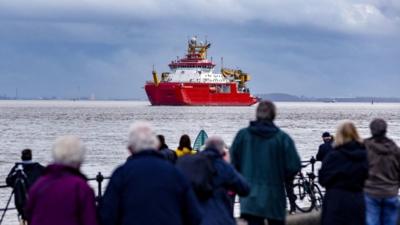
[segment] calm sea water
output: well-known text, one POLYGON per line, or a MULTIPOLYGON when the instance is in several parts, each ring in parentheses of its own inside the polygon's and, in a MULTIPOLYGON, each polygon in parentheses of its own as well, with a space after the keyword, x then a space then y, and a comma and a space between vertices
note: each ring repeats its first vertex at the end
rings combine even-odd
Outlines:
MULTIPOLYGON (((150 106, 148 102, 112 101, 0 101, 0 184, 2 184, 13 163, 19 160, 21 148, 33 148, 34 159, 44 164, 50 163, 50 147, 57 136, 68 134, 74 134, 80 136, 86 144, 89 150, 86 161, 83 167, 83 172, 90 177, 94 177, 99 170, 105 175, 109 175, 115 167, 123 162, 128 155, 125 147, 126 143, 128 127, 133 121, 144 120, 150 121, 154 126, 157 132, 166 136, 166 140, 171 148, 176 148, 180 135, 187 133, 193 140, 202 128, 210 135, 221 135, 229 146, 239 129, 248 125, 249 121, 253 119, 255 114, 255 106, 251 107, 172 107, 150 106)), ((354 121, 363 137, 369 137, 368 124, 372 118, 381 117, 387 120, 389 124, 389 136, 400 144, 400 104, 336 103, 277 103, 279 114, 276 123, 283 129, 292 136, 303 159, 308 159, 315 154, 323 131, 334 132, 339 122, 346 119, 354 121)), ((5 203, 5 198, 9 193, 0 190, 0 209, 5 203)))

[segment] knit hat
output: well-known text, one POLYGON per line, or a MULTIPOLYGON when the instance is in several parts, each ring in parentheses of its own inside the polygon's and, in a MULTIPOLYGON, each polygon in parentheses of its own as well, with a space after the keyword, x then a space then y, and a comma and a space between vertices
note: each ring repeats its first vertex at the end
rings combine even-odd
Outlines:
POLYGON ((32 151, 29 149, 24 149, 21 154, 21 157, 22 161, 27 161, 32 160, 32 151))
POLYGON ((322 135, 323 139, 325 137, 331 137, 331 134, 328 132, 324 132, 322 135))

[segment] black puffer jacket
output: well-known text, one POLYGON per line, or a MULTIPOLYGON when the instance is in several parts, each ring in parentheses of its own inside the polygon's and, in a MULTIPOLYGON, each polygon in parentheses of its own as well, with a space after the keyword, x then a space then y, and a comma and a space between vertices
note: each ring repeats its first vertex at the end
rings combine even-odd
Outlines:
POLYGON ((373 137, 365 140, 365 145, 368 153, 369 165, 369 176, 366 182, 364 192, 375 197, 383 197, 381 198, 397 196, 400 185, 400 150, 397 146, 393 141, 386 137, 373 137))
POLYGON ((319 183, 326 188, 326 194, 324 200, 322 216, 322 225, 348 225, 365 224, 365 207, 363 191, 364 183, 368 176, 368 168, 367 153, 363 145, 354 141, 344 145, 336 147, 323 161, 321 169, 319 172, 319 183))

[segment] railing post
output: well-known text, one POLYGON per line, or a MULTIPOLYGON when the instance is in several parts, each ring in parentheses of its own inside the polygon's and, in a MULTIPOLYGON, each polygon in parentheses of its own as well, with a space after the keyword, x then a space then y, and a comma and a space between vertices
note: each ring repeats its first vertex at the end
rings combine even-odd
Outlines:
POLYGON ((98 184, 98 200, 100 200, 102 196, 102 183, 104 179, 104 177, 101 172, 98 172, 97 177, 96 175, 96 180, 98 184))
POLYGON ((310 160, 311 164, 312 173, 315 173, 315 166, 316 160, 313 155, 310 160))

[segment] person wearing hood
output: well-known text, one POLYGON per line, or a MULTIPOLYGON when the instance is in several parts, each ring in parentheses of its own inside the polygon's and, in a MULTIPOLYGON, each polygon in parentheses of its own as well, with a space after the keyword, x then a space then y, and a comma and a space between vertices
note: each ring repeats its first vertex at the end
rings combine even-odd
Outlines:
POLYGON ((169 148, 165 141, 165 137, 162 135, 157 135, 157 138, 159 142, 159 146, 158 149, 160 153, 164 156, 164 158, 174 164, 176 162, 177 156, 175 152, 169 148))
POLYGON ((94 192, 87 183, 87 179, 80 171, 80 167, 84 159, 86 149, 78 137, 74 136, 64 136, 57 139, 53 147, 52 152, 54 163, 45 168, 44 174, 34 183, 30 190, 26 210, 28 225, 83 225, 98 225, 96 212, 95 197, 94 192))
POLYGON ((109 182, 104 195, 99 205, 99 214, 102 225, 200 225, 201 221, 201 210, 195 195, 188 180, 185 177, 176 167, 166 160, 156 149, 158 142, 151 125, 145 122, 135 122, 130 128, 127 148, 131 154, 126 162, 114 171, 109 182))
POLYGON ((231 161, 234 166, 245 178, 249 182, 251 189, 249 196, 240 198, 241 211, 242 217, 247 221, 249 225, 263 225, 266 218, 269 225, 281 224, 285 224, 286 210, 285 182, 289 179, 293 179, 301 167, 301 162, 294 143, 290 136, 283 131, 274 124, 274 120, 276 115, 276 108, 273 102, 267 101, 263 101, 259 103, 256 112, 257 121, 252 121, 248 127, 242 129, 237 133, 230 150, 231 161))
POLYGON ((225 143, 221 137, 213 136, 207 139, 204 150, 198 154, 208 157, 215 171, 214 175, 212 177, 212 196, 204 200, 199 199, 202 208, 204 213, 201 225, 236 225, 236 222, 233 216, 233 205, 229 195, 229 191, 234 192, 240 196, 247 196, 250 191, 250 187, 243 177, 229 164, 222 158, 226 155, 225 148, 225 143))
POLYGON ((397 225, 399 204, 398 196, 398 192, 400 185, 400 149, 392 140, 386 137, 387 129, 387 123, 382 119, 377 118, 370 123, 370 128, 372 136, 364 141, 367 150, 369 163, 369 176, 365 184, 364 190, 365 194, 367 221, 367 225, 397 225))
POLYGON ((368 168, 367 153, 355 126, 352 122, 343 122, 338 128, 336 134, 334 150, 326 156, 322 163, 319 173, 319 183, 326 188, 326 193, 323 202, 321 222, 322 225, 361 225, 365 224, 365 206, 363 189, 364 183, 368 176, 368 168))

